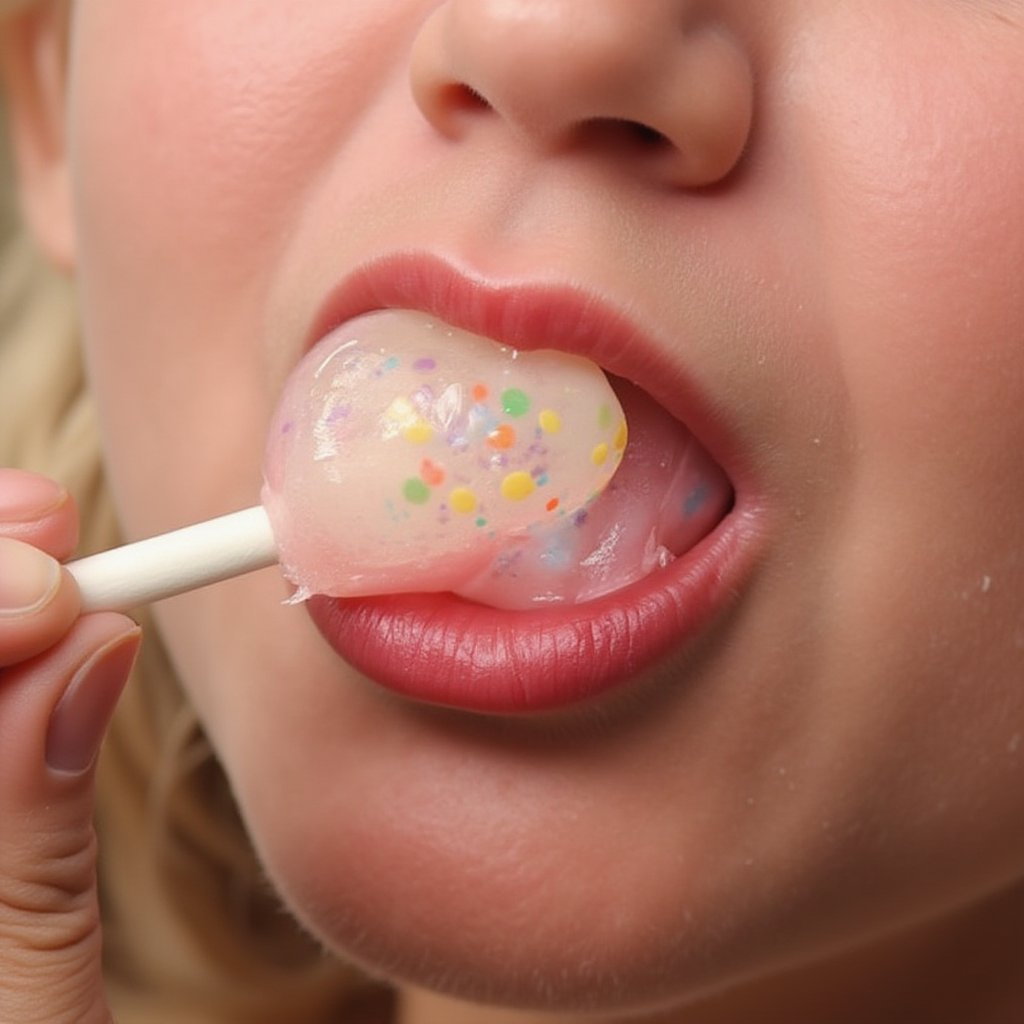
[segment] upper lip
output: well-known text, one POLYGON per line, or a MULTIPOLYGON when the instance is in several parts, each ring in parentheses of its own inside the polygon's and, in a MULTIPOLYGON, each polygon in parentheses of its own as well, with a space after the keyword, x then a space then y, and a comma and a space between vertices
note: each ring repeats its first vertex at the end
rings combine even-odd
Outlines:
POLYGON ((613 302, 578 285, 541 280, 495 279, 428 252, 397 252, 362 263, 330 291, 315 314, 305 342, 307 349, 335 328, 360 315, 387 308, 413 309, 433 315, 446 323, 518 349, 551 348, 588 358, 610 373, 629 380, 646 391, 688 429, 731 478, 741 459, 732 438, 719 419, 709 398, 657 337, 657 331, 641 326, 613 302))

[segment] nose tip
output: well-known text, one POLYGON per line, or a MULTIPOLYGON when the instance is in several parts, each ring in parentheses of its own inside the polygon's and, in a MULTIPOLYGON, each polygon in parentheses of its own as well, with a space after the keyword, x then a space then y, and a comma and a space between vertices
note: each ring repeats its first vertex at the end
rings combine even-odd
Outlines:
POLYGON ((650 0, 641 7, 635 0, 447 0, 432 13, 416 40, 412 65, 412 91, 425 117, 439 132, 452 139, 464 138, 482 118, 498 118, 521 139, 544 152, 579 150, 632 155, 645 173, 680 188, 712 185, 728 175, 745 149, 753 120, 754 78, 749 59, 740 42, 720 24, 697 14, 694 0, 650 0))

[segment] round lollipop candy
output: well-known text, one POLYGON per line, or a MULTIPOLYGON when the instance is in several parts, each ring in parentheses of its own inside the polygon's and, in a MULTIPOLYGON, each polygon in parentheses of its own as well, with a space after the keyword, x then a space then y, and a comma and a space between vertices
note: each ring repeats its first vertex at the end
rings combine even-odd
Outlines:
POLYGON ((552 350, 520 352, 413 311, 386 310, 360 317, 335 330, 310 351, 289 377, 270 430, 265 459, 265 484, 259 506, 70 563, 87 610, 123 610, 279 562, 300 599, 316 593, 343 596, 456 589, 486 567, 504 546, 587 505, 607 484, 621 461, 626 442, 626 418, 606 377, 592 362, 552 350))
POLYGON ((625 418, 604 374, 587 360, 553 351, 520 352, 444 325, 420 313, 389 311, 368 315, 346 325, 309 353, 289 382, 270 432, 263 497, 286 575, 297 584, 299 598, 314 593, 336 596, 453 589, 479 571, 511 537, 577 510, 604 488, 618 465, 626 443, 625 418))

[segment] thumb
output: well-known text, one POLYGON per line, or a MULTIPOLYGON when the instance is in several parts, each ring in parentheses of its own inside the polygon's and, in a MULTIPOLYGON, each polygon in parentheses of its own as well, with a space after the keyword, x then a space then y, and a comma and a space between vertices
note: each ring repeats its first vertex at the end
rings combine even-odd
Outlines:
POLYGON ((94 761, 111 715, 138 650, 141 634, 136 625, 121 615, 99 614, 80 618, 62 640, 43 655, 0 672, 0 1021, 23 1024, 108 1024, 110 1018, 102 983, 100 923, 96 887, 96 844, 92 821, 94 802, 94 761))

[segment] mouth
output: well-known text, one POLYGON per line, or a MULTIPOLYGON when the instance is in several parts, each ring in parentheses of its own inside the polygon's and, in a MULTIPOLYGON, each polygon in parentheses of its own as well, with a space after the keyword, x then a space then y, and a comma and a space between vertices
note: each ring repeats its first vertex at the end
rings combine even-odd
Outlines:
POLYGON ((459 591, 339 598, 316 595, 305 603, 315 625, 334 651, 370 679, 413 700, 491 714, 545 712, 585 702, 623 685, 692 642, 726 606, 751 563, 758 522, 752 504, 732 481, 742 473, 735 449, 707 399, 655 341, 626 316, 593 295, 563 285, 482 279, 432 255, 398 254, 361 267, 330 294, 311 327, 307 348, 350 319, 381 309, 413 309, 519 350, 556 349, 597 362, 609 376, 630 422, 630 445, 612 484, 570 528, 534 538, 498 556, 485 572, 459 591))

